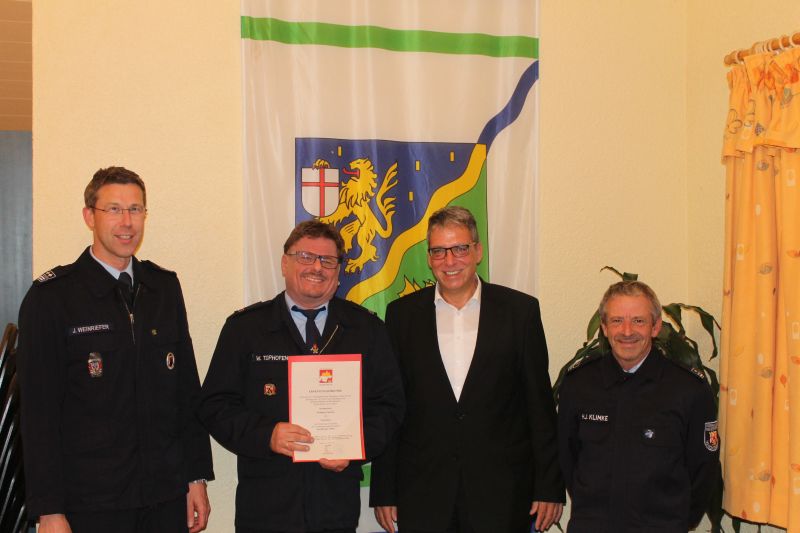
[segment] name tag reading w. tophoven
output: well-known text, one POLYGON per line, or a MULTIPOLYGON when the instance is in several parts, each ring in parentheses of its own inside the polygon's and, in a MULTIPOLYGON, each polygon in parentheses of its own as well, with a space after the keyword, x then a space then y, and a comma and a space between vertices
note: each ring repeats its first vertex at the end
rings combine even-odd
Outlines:
POLYGON ((363 435, 361 354, 336 354, 332 355, 304 355, 288 357, 289 389, 289 421, 308 430, 314 439, 309 451, 294 451, 293 462, 307 462, 329 459, 363 460, 365 456, 363 435))

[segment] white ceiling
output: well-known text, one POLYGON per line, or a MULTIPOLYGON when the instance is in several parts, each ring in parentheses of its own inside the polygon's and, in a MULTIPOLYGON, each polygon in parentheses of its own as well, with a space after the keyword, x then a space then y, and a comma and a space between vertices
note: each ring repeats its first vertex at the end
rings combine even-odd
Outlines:
POLYGON ((32 25, 32 2, 28 0, 0 0, 0 130, 14 130, 31 131, 32 122, 32 47, 31 43, 32 25))

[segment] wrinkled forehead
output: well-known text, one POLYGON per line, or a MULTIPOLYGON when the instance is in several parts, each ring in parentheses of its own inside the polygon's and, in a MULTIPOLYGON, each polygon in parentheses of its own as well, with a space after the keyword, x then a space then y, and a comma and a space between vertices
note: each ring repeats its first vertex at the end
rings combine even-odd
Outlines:
POLYGON ((605 308, 606 318, 621 317, 625 318, 644 317, 652 319, 653 315, 653 309, 652 304, 645 294, 638 294, 636 295, 616 295, 611 297, 608 301, 605 308))

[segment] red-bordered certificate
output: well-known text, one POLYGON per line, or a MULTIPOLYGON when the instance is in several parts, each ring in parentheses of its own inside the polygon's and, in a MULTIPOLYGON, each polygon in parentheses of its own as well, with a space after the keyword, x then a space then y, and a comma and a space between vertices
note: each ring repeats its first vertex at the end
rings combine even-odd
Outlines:
POLYGON ((361 354, 337 354, 333 355, 310 355, 288 356, 289 396, 289 421, 308 430, 314 439, 308 451, 294 451, 293 462, 308 462, 323 459, 363 460, 365 456, 363 435, 361 354))

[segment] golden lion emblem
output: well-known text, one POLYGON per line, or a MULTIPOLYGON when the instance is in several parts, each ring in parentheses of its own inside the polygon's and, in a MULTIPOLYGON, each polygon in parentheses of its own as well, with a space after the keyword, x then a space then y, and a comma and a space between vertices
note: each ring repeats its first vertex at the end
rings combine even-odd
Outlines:
MULTIPOLYGON (((340 185, 338 206, 331 215, 318 218, 322 222, 335 225, 352 216, 356 217, 342 226, 340 231, 345 247, 345 253, 352 249, 354 236, 361 250, 361 254, 356 258, 347 260, 345 272, 354 273, 362 270, 366 261, 376 261, 378 257, 376 248, 372 243, 376 234, 385 239, 392 234, 392 218, 395 212, 395 197, 385 197, 386 193, 397 184, 397 162, 391 165, 385 174, 376 195, 377 177, 373 164, 369 158, 362 158, 351 161, 342 171, 352 177, 340 185), (369 204, 374 200, 387 225, 383 226, 371 209, 369 204)), ((313 165, 313 169, 330 168, 330 163, 319 158, 313 165)))

